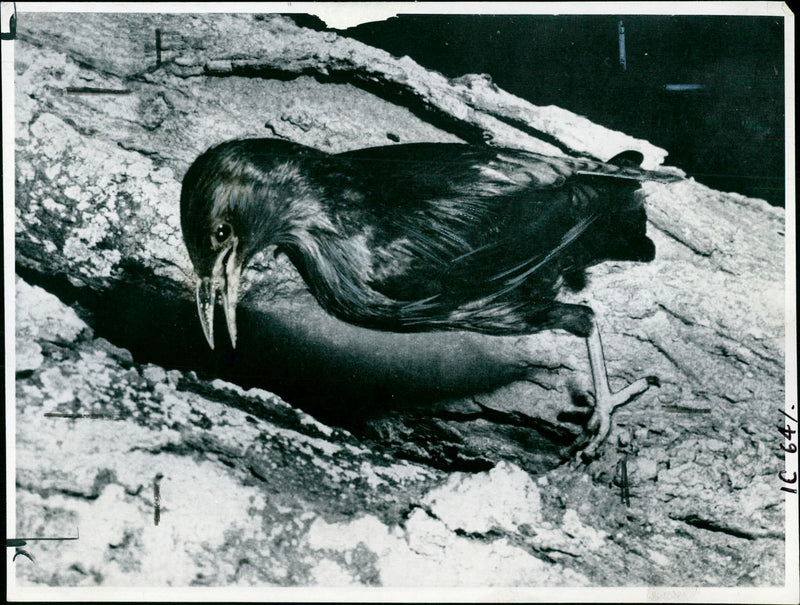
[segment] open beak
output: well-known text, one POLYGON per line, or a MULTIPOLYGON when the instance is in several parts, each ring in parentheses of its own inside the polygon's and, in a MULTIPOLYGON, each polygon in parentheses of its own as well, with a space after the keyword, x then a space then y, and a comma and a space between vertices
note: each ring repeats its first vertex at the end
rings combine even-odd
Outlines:
POLYGON ((238 240, 234 237, 231 243, 219 252, 214 264, 211 276, 198 280, 196 292, 196 297, 198 312, 202 329, 209 346, 214 350, 214 315, 217 291, 221 294, 223 309, 232 347, 236 347, 236 308, 238 301, 240 284, 241 266, 237 253, 238 240))

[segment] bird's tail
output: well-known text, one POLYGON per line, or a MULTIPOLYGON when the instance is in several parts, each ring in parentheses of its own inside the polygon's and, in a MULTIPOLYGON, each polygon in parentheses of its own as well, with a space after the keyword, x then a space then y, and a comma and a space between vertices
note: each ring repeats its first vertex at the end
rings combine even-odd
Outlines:
POLYGON ((597 177, 614 180, 637 182, 650 181, 668 183, 684 180, 684 176, 678 172, 670 172, 666 170, 646 170, 640 167, 645 158, 639 151, 629 150, 617 154, 605 163, 599 163, 588 160, 579 160, 582 164, 576 167, 575 173, 582 176, 597 177))
POLYGON ((644 171, 638 166, 643 158, 638 152, 630 151, 619 154, 597 169, 577 170, 578 176, 571 185, 571 195, 573 210, 577 216, 591 216, 596 219, 569 256, 575 271, 565 271, 567 286, 580 287, 584 284, 583 268, 608 260, 648 262, 655 258, 655 246, 646 234, 647 218, 640 189, 641 182, 651 180, 668 181, 681 178, 674 175, 644 171))

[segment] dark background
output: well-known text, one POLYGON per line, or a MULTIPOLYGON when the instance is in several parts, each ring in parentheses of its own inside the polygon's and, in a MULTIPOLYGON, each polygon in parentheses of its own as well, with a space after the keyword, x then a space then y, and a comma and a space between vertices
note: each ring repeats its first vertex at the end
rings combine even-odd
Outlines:
POLYGON ((339 32, 397 56, 407 55, 426 67, 453 78, 467 73, 486 73, 500 87, 537 105, 558 105, 604 125, 647 140, 669 151, 668 164, 679 166, 697 180, 717 189, 763 198, 775 205, 784 206, 784 68, 783 19, 771 17, 576 15, 546 16, 403 15, 384 21, 365 24, 339 32), (624 22, 627 66, 624 71, 619 62, 618 21, 624 22), (669 84, 701 84, 700 90, 668 91, 669 84))

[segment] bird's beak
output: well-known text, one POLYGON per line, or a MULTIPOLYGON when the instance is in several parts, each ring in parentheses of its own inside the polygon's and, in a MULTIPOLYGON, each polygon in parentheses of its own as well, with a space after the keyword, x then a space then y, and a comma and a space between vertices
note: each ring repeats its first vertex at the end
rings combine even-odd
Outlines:
POLYGON ((230 244, 220 251, 215 260, 211 276, 199 279, 197 284, 196 297, 198 312, 203 332, 210 347, 214 350, 214 314, 217 292, 221 293, 223 309, 232 346, 236 347, 236 307, 238 303, 241 271, 241 263, 237 254, 238 239, 233 238, 230 244))

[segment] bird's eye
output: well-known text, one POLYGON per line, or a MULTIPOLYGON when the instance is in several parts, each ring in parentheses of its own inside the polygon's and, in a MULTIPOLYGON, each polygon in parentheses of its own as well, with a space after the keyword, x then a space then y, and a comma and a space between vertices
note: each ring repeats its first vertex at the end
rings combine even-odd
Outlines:
POLYGON ((221 244, 225 242, 231 236, 232 232, 231 226, 227 223, 220 223, 215 229, 212 235, 213 243, 217 244, 221 244))

